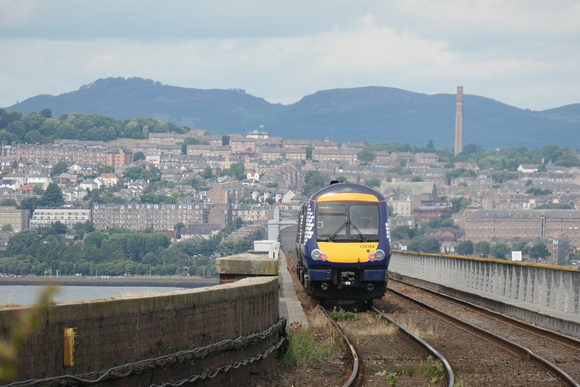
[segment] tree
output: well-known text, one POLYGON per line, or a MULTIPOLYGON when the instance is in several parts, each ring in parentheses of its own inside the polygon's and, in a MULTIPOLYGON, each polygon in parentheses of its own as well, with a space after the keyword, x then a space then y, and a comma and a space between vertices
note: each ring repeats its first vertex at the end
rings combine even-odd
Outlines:
POLYGON ((36 195, 41 196, 43 195, 45 191, 42 187, 42 185, 34 185, 33 188, 33 193, 36 195))
POLYGON ((0 206, 4 207, 5 206, 12 206, 16 207, 17 205, 17 203, 15 199, 4 199, 0 201, 0 206))
POLYGON ((458 197, 460 198, 455 198, 451 199, 451 203, 453 207, 454 212, 457 213, 462 211, 467 208, 470 202, 471 201, 463 197, 458 197))
POLYGON ((51 178, 52 177, 64 173, 68 172, 68 164, 64 161, 60 160, 62 161, 59 161, 55 164, 50 173, 51 178))
POLYGON ((549 257, 550 253, 547 247, 544 242, 539 242, 533 246, 529 249, 529 254, 531 258, 538 259, 545 259, 549 257))
POLYGON ((187 177, 183 182, 183 184, 186 184, 191 186, 198 191, 203 189, 205 186, 205 182, 198 178, 192 177, 187 177))
POLYGON ((490 251, 492 256, 499 259, 505 259, 507 254, 508 256, 511 252, 511 248, 507 245, 502 243, 498 243, 491 247, 491 251, 490 251))
POLYGON ((125 169, 123 173, 123 177, 129 180, 137 180, 141 179, 144 171, 144 169, 139 167, 129 167, 125 169))
POLYGON ((366 147, 359 151, 357 155, 359 161, 366 163, 374 161, 375 157, 376 157, 374 152, 372 148, 368 147, 366 147))
POLYGON ((133 161, 144 160, 147 158, 143 152, 136 152, 133 156, 133 161))
POLYGON ((58 221, 51 224, 51 228, 53 229, 56 234, 66 234, 67 232, 67 226, 61 222, 59 221, 58 221))
POLYGON ((392 230, 391 235, 392 239, 396 241, 399 240, 410 240, 419 235, 420 234, 419 229, 415 227, 413 229, 409 226, 399 226, 392 230))
POLYGON ((415 238, 409 242, 408 246, 408 250, 418 252, 437 254, 441 252, 440 248, 441 246, 439 241, 434 239, 427 239, 420 237, 419 238, 415 238))
POLYGON ((533 196, 546 195, 551 195, 553 192, 549 189, 531 188, 530 188, 524 193, 528 194, 532 194, 533 196))
POLYGON ((13 235, 9 240, 5 251, 7 256, 14 256, 20 254, 27 254, 30 250, 34 249, 34 245, 41 240, 40 236, 36 230, 26 230, 13 235))
POLYGON ((94 231, 85 236, 84 241, 85 246, 95 246, 95 247, 100 249, 104 240, 108 239, 108 235, 105 233, 101 231, 94 231))
POLYGON ((364 181, 364 184, 370 187, 374 187, 379 188, 381 183, 380 179, 376 178, 372 178, 364 181))
POLYGON ((185 224, 181 222, 180 222, 175 225, 176 239, 181 239, 181 231, 185 226, 185 224))
POLYGON ((35 210, 40 204, 39 203, 39 199, 36 197, 30 197, 22 200, 19 207, 23 209, 35 210))
POLYGON ((461 255, 465 256, 469 256, 473 254, 474 250, 474 245, 472 241, 468 240, 467 240, 460 243, 456 246, 456 252, 461 255))
POLYGON ((44 193, 40 199, 39 205, 45 207, 59 207, 65 204, 64 198, 61 190, 56 183, 50 183, 44 193))
POLYGON ((210 166, 206 166, 206 167, 202 173, 201 174, 202 177, 207 180, 211 179, 214 175, 213 174, 212 168, 210 166))
POLYGON ((44 143, 44 137, 42 136, 38 130, 33 130, 26 133, 25 138, 24 137, 25 142, 34 144, 36 143, 40 143, 40 144, 44 143))
POLYGON ((474 171, 465 169, 463 168, 459 168, 461 169, 455 169, 446 173, 446 177, 449 185, 453 179, 460 177, 472 177, 477 175, 474 171))
POLYGON ((38 113, 42 116, 46 118, 52 118, 52 110, 48 108, 44 108, 38 113))
POLYGON ((527 242, 522 240, 523 241, 514 242, 511 249, 513 251, 521 251, 523 255, 524 254, 528 254, 527 242))
POLYGON ((303 194, 306 196, 310 196, 317 191, 329 184, 329 176, 318 171, 309 171, 305 176, 305 184, 303 188, 303 194))
POLYGON ((479 242, 474 245, 474 252, 481 257, 487 258, 489 255, 491 250, 491 246, 489 242, 483 241, 479 242))
POLYGON ((220 175, 223 176, 229 175, 240 181, 246 178, 245 167, 243 162, 239 162, 237 163, 233 163, 231 164, 229 169, 226 169, 222 171, 220 175))

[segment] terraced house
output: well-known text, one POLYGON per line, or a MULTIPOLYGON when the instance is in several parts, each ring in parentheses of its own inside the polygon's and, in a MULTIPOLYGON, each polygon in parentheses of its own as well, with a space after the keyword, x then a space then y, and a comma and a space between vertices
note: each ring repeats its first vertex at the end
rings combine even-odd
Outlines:
POLYGON ((207 204, 148 204, 94 204, 92 211, 92 220, 96 229, 124 228, 131 230, 142 230, 152 226, 155 231, 172 231, 178 223, 183 223, 185 226, 196 223, 207 223, 211 206, 207 204))
POLYGON ((567 245, 576 250, 580 248, 580 210, 511 210, 492 209, 488 210, 476 210, 465 218, 465 238, 474 242, 482 241, 508 243, 519 240, 534 242, 545 239, 548 245, 567 245))

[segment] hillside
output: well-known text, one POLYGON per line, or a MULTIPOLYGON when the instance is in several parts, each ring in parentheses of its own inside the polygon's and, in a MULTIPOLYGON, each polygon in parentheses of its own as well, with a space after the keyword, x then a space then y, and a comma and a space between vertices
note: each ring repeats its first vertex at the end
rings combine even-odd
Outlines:
MULTIPOLYGON (((120 119, 146 117, 170 121, 178 125, 207 130, 214 134, 245 133, 263 126, 271 135, 295 139, 323 139, 327 137, 337 141, 399 142, 424 146, 431 138, 436 146, 453 146, 455 118, 455 94, 426 95, 388 87, 368 87, 319 91, 291 105, 272 104, 239 90, 204 90, 163 85, 158 82, 136 78, 110 78, 98 80, 75 91, 57 96, 39 95, 7 108, 8 111, 19 111, 25 114, 47 108, 52 109, 54 118, 64 113, 98 113, 120 119)), ((569 139, 580 137, 580 103, 540 112, 519 109, 488 98, 465 94, 464 113, 464 143, 476 143, 486 149, 525 146, 532 149, 545 145, 576 146, 569 139)))

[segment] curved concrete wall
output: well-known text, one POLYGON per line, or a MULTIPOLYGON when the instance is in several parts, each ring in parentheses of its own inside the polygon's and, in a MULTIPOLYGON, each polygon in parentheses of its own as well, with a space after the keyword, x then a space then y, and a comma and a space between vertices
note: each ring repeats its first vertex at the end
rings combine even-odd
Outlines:
POLYGON ((493 300, 541 314, 580 324, 579 308, 580 292, 580 272, 576 268, 560 266, 535 264, 469 257, 439 255, 394 251, 392 257, 389 270, 398 274, 493 300))
MULTIPOLYGON (((208 345, 227 339, 233 339, 265 331, 279 320, 278 299, 278 277, 245 278, 235 283, 203 288, 189 289, 140 297, 66 304, 52 306, 42 318, 43 322, 36 333, 29 337, 19 357, 18 380, 39 379, 64 375, 77 375, 110 369, 114 367, 208 345), (64 366, 64 332, 66 328, 74 328, 75 335, 73 356, 74 366, 64 366)), ((160 368, 124 378, 104 381, 107 386, 131 386, 157 384, 176 381, 264 352, 279 340, 278 334, 259 343, 220 353, 216 355, 170 367, 160 368)), ((225 385, 237 385, 241 381, 249 380, 250 373, 275 366, 276 351, 269 356, 252 364, 225 372, 200 384, 225 385)), ((15 310, 2 310, 0 314, 0 334, 6 338, 15 310)))

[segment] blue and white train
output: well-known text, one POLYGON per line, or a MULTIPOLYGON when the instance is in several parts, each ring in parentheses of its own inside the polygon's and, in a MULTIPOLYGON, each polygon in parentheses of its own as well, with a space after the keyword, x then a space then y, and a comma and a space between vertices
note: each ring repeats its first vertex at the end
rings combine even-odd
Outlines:
POLYGON ((297 274, 306 291, 318 300, 353 300, 371 303, 375 299, 383 297, 386 291, 387 281, 387 270, 391 259, 390 234, 386 201, 381 194, 366 186, 344 182, 333 183, 317 192, 302 207, 299 218, 296 245, 298 259, 297 274))

